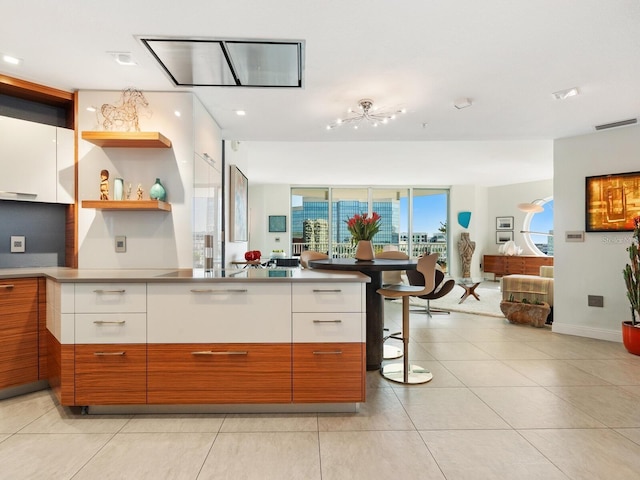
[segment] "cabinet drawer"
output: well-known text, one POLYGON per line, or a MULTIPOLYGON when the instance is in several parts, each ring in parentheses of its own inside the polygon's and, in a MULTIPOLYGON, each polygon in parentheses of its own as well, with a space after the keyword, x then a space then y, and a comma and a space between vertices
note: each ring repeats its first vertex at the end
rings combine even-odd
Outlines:
POLYGON ((291 403, 291 344, 206 344, 199 343, 178 345, 164 344, 148 345, 148 404, 168 403, 172 404, 215 403, 291 403))
POLYGON ((3 316, 18 313, 25 313, 37 311, 38 307, 38 289, 37 278, 30 279, 10 279, 0 280, 0 312, 3 316))
POLYGON ((365 383, 364 358, 366 349, 364 343, 336 343, 326 344, 322 343, 302 344, 294 343, 293 348, 293 403, 334 402, 359 402, 365 400, 365 383))
POLYGON ((75 345, 75 405, 138 404, 146 404, 146 366, 147 362, 146 345, 94 344, 96 345, 75 345))
POLYGON ((97 344, 120 343, 126 344, 135 343, 146 343, 146 313, 136 313, 132 314, 75 314, 75 343, 84 344, 97 344))
POLYGON ((363 310, 362 288, 362 284, 358 283, 304 283, 304 284, 292 284, 292 304, 293 312, 359 312, 363 310))
POLYGON ((363 342, 363 337, 364 313, 293 313, 293 342, 363 342))
POLYGON ((93 283, 89 284, 75 284, 75 312, 80 313, 119 313, 123 312, 132 313, 141 313, 146 312, 146 283, 93 283))
POLYGON ((289 284, 245 283, 223 283, 200 284, 150 284, 148 306, 148 342, 153 343, 197 343, 201 342, 222 343, 234 342, 259 343, 278 343, 291 341, 291 289, 289 284))

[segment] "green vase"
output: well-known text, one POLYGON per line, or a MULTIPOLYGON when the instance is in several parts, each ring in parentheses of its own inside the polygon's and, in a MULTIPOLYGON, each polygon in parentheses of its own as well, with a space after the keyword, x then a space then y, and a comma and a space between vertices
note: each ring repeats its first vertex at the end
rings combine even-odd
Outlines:
POLYGON ((161 183, 159 178, 156 178, 154 185, 152 185, 149 191, 149 198, 161 201, 166 201, 166 191, 161 183))

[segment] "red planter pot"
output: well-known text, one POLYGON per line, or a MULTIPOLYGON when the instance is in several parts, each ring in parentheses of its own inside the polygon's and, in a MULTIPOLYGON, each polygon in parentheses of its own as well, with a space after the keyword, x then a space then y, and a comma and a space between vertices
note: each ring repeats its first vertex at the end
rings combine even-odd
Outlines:
POLYGON ((622 322, 622 331, 623 343, 628 352, 635 355, 640 355, 640 327, 635 327, 628 321, 626 322, 622 322))

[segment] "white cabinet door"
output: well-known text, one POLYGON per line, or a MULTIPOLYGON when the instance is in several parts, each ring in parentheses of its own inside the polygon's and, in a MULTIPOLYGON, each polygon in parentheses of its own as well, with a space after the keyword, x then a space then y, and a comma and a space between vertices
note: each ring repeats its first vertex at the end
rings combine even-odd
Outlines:
POLYGON ((225 282, 227 283, 194 283, 182 284, 164 283, 160 284, 148 283, 148 343, 280 343, 291 342, 291 284, 284 284, 225 282))
POLYGON ((57 165, 57 202, 65 204, 73 204, 75 200, 75 195, 74 191, 75 185, 74 141, 74 130, 56 127, 57 139, 57 147, 56 151, 57 165))
POLYGON ((3 173, 0 177, 0 198, 16 200, 56 203, 57 199, 56 142, 56 127, 7 117, 0 117, 0 169, 3 173))

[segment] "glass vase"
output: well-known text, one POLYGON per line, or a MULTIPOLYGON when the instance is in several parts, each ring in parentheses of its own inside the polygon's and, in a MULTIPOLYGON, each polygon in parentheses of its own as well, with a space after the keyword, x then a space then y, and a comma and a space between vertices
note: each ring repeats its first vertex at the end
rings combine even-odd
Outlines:
POLYGON ((114 181, 114 195, 113 199, 119 201, 124 199, 124 182, 122 178, 115 178, 114 181))
POLYGON ((166 199, 166 191, 161 183, 158 177, 155 182, 151 187, 149 191, 149 197, 152 199, 162 201, 164 202, 166 199))

